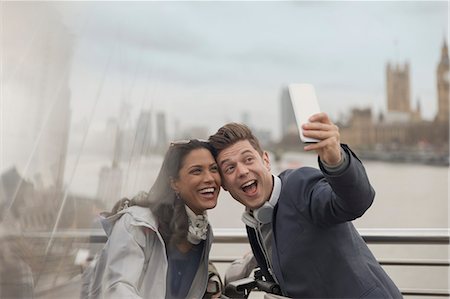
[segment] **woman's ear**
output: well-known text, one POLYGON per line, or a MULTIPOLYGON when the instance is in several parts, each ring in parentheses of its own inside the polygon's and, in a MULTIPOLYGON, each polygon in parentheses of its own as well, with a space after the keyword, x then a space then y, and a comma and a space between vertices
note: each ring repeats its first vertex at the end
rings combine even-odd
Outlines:
POLYGON ((178 180, 176 180, 171 177, 170 180, 170 184, 171 188, 175 191, 173 192, 179 192, 178 190, 177 181, 178 180))

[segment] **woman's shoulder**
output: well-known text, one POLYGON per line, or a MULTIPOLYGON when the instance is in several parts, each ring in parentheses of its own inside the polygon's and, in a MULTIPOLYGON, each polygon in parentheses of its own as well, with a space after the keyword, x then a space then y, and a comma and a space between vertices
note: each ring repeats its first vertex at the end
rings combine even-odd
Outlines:
POLYGON ((131 218, 130 219, 130 223, 131 225, 142 226, 151 226, 151 228, 157 228, 156 219, 151 211, 148 207, 135 206, 131 206, 119 212, 118 214, 122 214, 123 216, 131 218))
POLYGON ((135 206, 131 206, 123 210, 125 212, 137 217, 153 217, 153 215, 150 209, 151 208, 134 205, 135 206))
POLYGON ((111 233, 112 229, 115 225, 119 225, 124 226, 128 230, 132 227, 144 227, 152 230, 157 232, 157 223, 156 219, 151 211, 148 207, 132 206, 119 211, 115 214, 101 220, 102 225, 107 235, 111 233))

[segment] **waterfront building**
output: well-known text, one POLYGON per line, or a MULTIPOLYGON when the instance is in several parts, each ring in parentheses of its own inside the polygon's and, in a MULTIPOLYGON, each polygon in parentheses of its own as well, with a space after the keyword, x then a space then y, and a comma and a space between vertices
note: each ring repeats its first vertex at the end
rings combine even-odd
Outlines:
POLYGON ((410 68, 408 62, 403 65, 398 64, 392 65, 388 61, 386 68, 386 84, 387 106, 387 111, 408 114, 411 112, 410 105, 410 68))

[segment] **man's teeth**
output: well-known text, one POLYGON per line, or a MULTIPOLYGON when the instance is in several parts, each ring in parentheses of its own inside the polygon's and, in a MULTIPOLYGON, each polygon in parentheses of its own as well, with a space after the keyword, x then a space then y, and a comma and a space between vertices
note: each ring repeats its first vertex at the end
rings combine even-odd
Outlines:
POLYGON ((206 193, 210 193, 214 192, 215 189, 211 187, 212 188, 207 188, 200 190, 200 193, 203 193, 201 194, 206 193))
POLYGON ((249 186, 253 184, 254 182, 255 184, 255 180, 251 180, 253 181, 250 181, 243 185, 242 188, 248 187, 249 186))

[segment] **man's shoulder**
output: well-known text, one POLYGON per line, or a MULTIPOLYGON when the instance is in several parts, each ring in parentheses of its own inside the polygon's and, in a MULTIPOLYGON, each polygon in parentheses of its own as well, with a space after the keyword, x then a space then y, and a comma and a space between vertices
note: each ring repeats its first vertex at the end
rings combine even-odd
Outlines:
POLYGON ((301 167, 296 169, 289 169, 285 170, 278 175, 278 176, 284 184, 289 182, 293 180, 297 181, 298 180, 307 180, 317 176, 318 175, 322 176, 322 175, 321 171, 315 168, 306 166, 305 167, 301 167))

